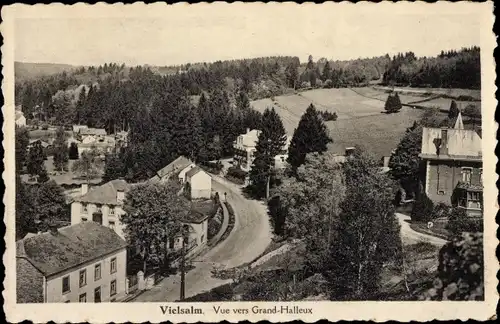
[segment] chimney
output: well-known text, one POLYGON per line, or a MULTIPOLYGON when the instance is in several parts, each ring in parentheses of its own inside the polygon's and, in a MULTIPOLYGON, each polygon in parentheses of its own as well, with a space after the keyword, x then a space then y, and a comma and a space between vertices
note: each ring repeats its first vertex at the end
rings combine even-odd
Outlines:
POLYGON ((446 155, 448 154, 448 138, 447 133, 448 135, 447 129, 442 129, 441 134, 441 144, 440 153, 446 155))
POLYGON ((87 183, 83 183, 81 186, 81 194, 84 195, 88 192, 88 189, 89 187, 87 183))
POLYGON ((122 204, 125 199, 125 192, 121 190, 117 190, 117 203, 118 203, 122 204))
POLYGON ((55 235, 59 234, 58 233, 58 228, 56 223, 52 222, 51 221, 48 225, 50 234, 55 235))
POLYGON ((246 128, 246 133, 248 134, 250 132, 250 128, 246 128))

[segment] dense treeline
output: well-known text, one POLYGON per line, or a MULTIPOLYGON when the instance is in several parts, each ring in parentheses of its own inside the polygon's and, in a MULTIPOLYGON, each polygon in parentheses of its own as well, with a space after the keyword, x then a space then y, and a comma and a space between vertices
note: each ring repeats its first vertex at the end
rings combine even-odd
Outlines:
POLYGON ((388 84, 421 87, 446 88, 464 88, 479 89, 481 85, 480 60, 480 47, 472 47, 470 48, 464 48, 460 50, 442 51, 441 54, 434 58, 417 58, 413 52, 401 53, 393 57, 388 68, 383 77, 383 83, 388 84))

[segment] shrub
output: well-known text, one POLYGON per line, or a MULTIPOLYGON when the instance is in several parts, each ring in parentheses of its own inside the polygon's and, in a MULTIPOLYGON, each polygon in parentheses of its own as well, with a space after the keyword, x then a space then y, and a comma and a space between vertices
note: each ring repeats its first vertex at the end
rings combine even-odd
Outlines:
POLYGON ((457 207, 453 207, 448 216, 449 221, 448 222, 446 229, 450 231, 453 235, 459 235, 465 232, 482 232, 483 228, 482 219, 473 219, 468 217, 464 209, 457 207))
POLYGON ((334 113, 327 111, 321 111, 319 112, 322 117, 324 121, 333 121, 337 120, 338 116, 337 116, 336 112, 332 112, 334 113))
POLYGON ((244 181, 245 180, 247 176, 247 172, 243 170, 239 167, 237 166, 233 166, 228 169, 227 174, 228 175, 230 176, 244 181))
POLYGON ((386 101, 384 109, 389 113, 394 113, 399 111, 402 107, 402 105, 398 94, 397 92, 393 94, 391 94, 389 95, 386 101))
POLYGON ((420 298, 424 300, 484 300, 484 276, 483 237, 483 233, 465 233, 454 238, 452 242, 448 243, 440 250, 439 257, 438 274, 433 283, 433 287, 424 293, 420 298))
POLYGON ((323 85, 323 88, 329 88, 327 89, 333 88, 333 81, 329 79, 327 79, 323 85))
POLYGON ((425 222, 432 220, 434 217, 434 205, 432 201, 428 197, 424 192, 414 203, 412 208, 411 217, 412 221, 425 222))

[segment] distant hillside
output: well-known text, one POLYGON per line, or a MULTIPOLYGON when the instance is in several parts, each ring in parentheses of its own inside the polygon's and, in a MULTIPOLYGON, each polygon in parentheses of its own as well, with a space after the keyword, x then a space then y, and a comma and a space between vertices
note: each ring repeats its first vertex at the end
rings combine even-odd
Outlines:
POLYGON ((40 63, 15 62, 15 77, 16 81, 18 81, 36 78, 42 76, 51 75, 61 73, 65 71, 69 72, 77 69, 77 66, 66 64, 40 63))

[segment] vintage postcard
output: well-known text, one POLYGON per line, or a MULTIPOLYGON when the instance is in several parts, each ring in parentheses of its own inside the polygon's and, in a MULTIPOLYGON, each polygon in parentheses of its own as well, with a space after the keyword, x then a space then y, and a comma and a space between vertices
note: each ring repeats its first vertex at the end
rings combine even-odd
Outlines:
POLYGON ((263 3, 142 4, 11 5, 2 7, 3 139, 5 196, 4 308, 8 322, 172 322, 267 321, 370 320, 379 321, 484 320, 496 318, 498 261, 495 256, 497 200, 495 96, 495 46, 493 2, 442 2, 432 3, 331 3, 327 4, 263 3))

